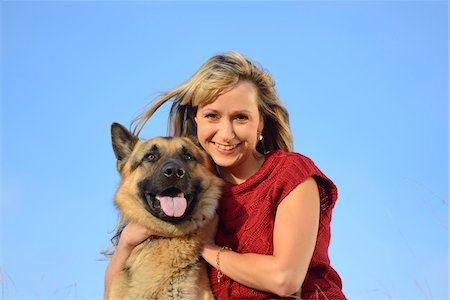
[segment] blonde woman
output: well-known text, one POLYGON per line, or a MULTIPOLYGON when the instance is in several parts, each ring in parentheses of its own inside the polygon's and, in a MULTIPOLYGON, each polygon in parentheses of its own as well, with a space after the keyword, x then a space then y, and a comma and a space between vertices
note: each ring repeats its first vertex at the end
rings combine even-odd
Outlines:
MULTIPOLYGON (((156 110, 168 101, 173 101, 168 124, 169 135, 188 136, 201 145, 217 165, 217 173, 226 183, 218 211, 218 217, 214 220, 202 253, 203 258, 210 264, 209 275, 212 288, 217 299, 270 299, 288 298, 299 294, 302 299, 345 299, 339 274, 331 267, 328 254, 331 214, 337 198, 337 190, 333 182, 324 175, 308 157, 292 152, 292 138, 287 111, 278 99, 271 76, 251 60, 236 52, 215 55, 205 62, 193 76, 180 86, 160 96, 143 115, 136 120, 135 131, 137 135, 156 110)), ((129 224, 125 228, 105 274, 105 293, 113 275, 120 271, 133 248, 151 235, 158 235, 149 228, 142 228, 135 224, 129 224)))

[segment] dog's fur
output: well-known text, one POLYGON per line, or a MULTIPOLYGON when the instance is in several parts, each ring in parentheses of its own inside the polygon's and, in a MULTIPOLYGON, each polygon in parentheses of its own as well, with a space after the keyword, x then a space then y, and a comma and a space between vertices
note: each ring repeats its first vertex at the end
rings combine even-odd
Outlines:
POLYGON ((174 137, 159 137, 148 140, 140 140, 120 124, 113 123, 111 127, 112 144, 117 161, 117 168, 121 176, 120 185, 116 193, 114 201, 126 223, 135 222, 171 238, 153 236, 134 248, 126 263, 125 269, 113 277, 107 298, 112 299, 213 299, 206 271, 206 263, 200 256, 204 234, 204 226, 213 218, 221 191, 222 181, 212 173, 212 165, 206 153, 200 149, 188 138, 174 137), (163 209, 163 198, 170 200, 169 204, 180 205, 178 200, 183 199, 182 208, 175 208, 175 212, 166 213, 168 203, 163 209))

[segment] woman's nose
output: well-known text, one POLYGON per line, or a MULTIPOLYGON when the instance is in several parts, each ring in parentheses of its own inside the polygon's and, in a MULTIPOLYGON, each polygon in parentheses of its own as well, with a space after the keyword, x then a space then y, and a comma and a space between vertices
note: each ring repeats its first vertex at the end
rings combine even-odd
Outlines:
POLYGON ((235 136, 234 128, 233 127, 232 123, 228 121, 224 121, 221 125, 220 132, 220 136, 223 141, 228 142, 232 140, 235 136))

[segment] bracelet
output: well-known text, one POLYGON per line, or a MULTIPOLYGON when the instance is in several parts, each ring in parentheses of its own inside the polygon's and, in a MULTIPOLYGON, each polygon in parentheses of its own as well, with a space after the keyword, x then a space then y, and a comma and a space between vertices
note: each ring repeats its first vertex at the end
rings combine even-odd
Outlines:
POLYGON ((220 253, 225 250, 232 251, 232 249, 228 247, 223 246, 218 250, 216 259, 217 269, 217 281, 219 285, 221 281, 221 279, 223 276, 223 274, 220 268, 220 253))

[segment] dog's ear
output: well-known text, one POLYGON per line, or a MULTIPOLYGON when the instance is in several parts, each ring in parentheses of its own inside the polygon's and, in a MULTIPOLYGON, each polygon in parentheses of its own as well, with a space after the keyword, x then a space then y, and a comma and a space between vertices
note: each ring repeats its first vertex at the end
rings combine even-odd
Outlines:
POLYGON ((120 173, 126 161, 132 152, 133 149, 139 139, 125 128, 125 127, 118 123, 113 123, 111 126, 111 131, 112 145, 114 153, 117 159, 117 169, 120 173))

